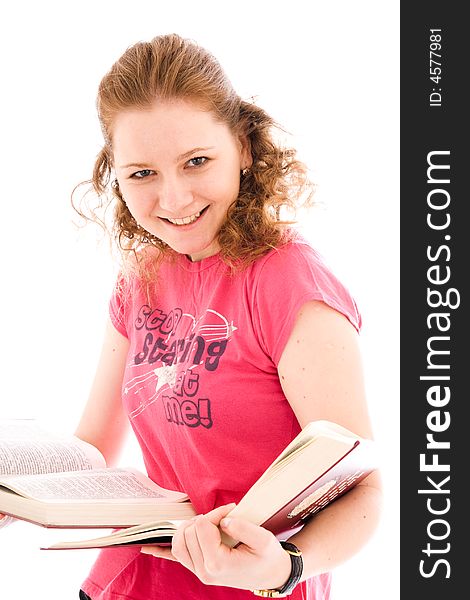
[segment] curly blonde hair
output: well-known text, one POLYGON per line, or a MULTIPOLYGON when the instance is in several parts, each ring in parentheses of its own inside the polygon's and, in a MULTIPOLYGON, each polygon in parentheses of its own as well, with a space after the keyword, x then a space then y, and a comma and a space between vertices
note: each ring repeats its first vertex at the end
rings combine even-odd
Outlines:
POLYGON ((89 184, 97 201, 94 207, 74 204, 75 209, 84 219, 102 223, 104 227, 106 209, 114 204, 114 211, 111 228, 118 246, 127 255, 131 252, 141 271, 148 270, 149 261, 138 259, 148 253, 139 251, 149 246, 159 250, 151 253, 153 258, 160 258, 173 252, 167 244, 141 227, 132 216, 113 177, 112 127, 115 116, 121 111, 131 108, 147 108, 159 100, 184 100, 189 101, 210 112, 237 136, 246 136, 250 143, 253 162, 247 174, 241 174, 238 199, 230 206, 217 238, 222 259, 233 268, 246 266, 268 251, 287 239, 298 206, 312 204, 313 186, 308 178, 306 166, 296 158, 296 150, 284 147, 275 141, 275 133, 281 129, 264 110, 253 103, 242 100, 234 90, 224 71, 214 56, 191 40, 185 39, 176 34, 158 36, 147 42, 139 42, 128 48, 101 80, 97 97, 97 110, 105 142, 96 159, 92 179, 84 183, 89 184), (287 220, 281 215, 285 211, 293 217, 287 220))

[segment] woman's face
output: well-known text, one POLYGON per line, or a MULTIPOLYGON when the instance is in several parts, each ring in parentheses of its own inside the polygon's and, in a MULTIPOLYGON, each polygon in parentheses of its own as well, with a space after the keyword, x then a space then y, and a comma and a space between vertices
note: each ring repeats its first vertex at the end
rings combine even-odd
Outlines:
POLYGON ((177 252, 190 256, 194 262, 212 255, 219 251, 216 237, 224 221, 228 209, 238 196, 241 170, 251 165, 251 157, 246 143, 242 143, 231 131, 226 124, 216 120, 212 114, 187 101, 158 102, 149 110, 135 109, 119 113, 113 123, 112 140, 114 167, 120 190, 128 208, 139 225, 166 243, 177 252))

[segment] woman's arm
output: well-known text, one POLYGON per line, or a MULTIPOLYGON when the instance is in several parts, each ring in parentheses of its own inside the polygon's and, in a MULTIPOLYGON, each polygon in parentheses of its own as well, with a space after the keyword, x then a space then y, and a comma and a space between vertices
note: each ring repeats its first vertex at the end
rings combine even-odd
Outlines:
MULTIPOLYGON (((106 327, 100 358, 88 400, 77 429, 75 435, 81 439, 92 444, 101 451, 108 465, 112 465, 116 460, 123 444, 128 427, 128 422, 123 410, 121 400, 121 387, 128 349, 128 340, 117 331, 109 320, 106 327)), ((7 525, 13 519, 0 513, 0 527, 7 525)))
MULTIPOLYGON (((322 302, 311 301, 302 307, 279 363, 279 376, 284 392, 302 427, 312 420, 323 419, 335 421, 365 437, 371 437, 371 430, 365 398, 363 378, 356 331, 345 317, 322 302)), ((143 548, 144 552, 180 562, 195 573, 204 583, 211 585, 223 585, 251 590, 280 587, 286 582, 290 572, 290 559, 271 532, 239 518, 223 519, 233 506, 220 507, 181 526, 173 539, 172 549, 153 547, 143 548), (218 525, 230 536, 243 543, 232 549, 221 543, 218 525)), ((372 534, 379 518, 381 494, 379 477, 374 472, 352 490, 322 511, 291 539, 304 553, 304 578, 332 569, 357 552, 372 534)))
MULTIPOLYGON (((311 301, 305 304, 299 313, 294 328, 282 355, 279 365, 279 376, 284 392, 303 428, 311 420, 324 419, 334 421, 363 437, 373 438, 367 406, 357 332, 345 317, 322 302, 311 301)), ((371 536, 377 525, 381 509, 381 488, 380 477, 377 470, 361 482, 352 490, 315 516, 307 525, 290 540, 302 550, 304 561, 304 578, 323 572, 331 570, 358 552, 371 536)))
POLYGON ((106 327, 101 353, 88 400, 77 429, 75 435, 98 448, 104 456, 108 465, 115 464, 123 444, 128 428, 128 422, 122 406, 121 391, 123 377, 129 345, 128 339, 118 332, 109 320, 106 327))

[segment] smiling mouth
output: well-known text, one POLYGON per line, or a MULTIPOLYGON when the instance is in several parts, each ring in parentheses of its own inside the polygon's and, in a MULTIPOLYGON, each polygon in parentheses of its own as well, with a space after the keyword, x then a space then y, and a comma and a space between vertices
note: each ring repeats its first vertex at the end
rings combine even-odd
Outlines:
POLYGON ((173 219, 169 218, 162 218, 175 225, 185 225, 190 224, 194 222, 207 210, 208 206, 205 207, 205 208, 198 212, 193 214, 193 215, 181 218, 177 218, 173 219))

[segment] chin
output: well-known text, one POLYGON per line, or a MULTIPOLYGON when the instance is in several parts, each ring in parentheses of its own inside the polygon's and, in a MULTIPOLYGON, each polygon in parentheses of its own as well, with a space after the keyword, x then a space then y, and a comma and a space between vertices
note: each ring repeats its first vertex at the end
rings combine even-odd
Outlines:
POLYGON ((209 256, 218 252, 218 248, 214 243, 214 239, 206 243, 194 244, 178 244, 170 245, 177 253, 190 256, 194 256, 205 255, 209 256), (214 248, 212 249, 212 245, 214 248))

